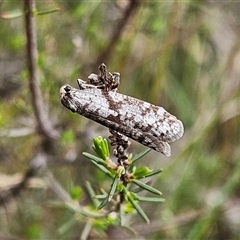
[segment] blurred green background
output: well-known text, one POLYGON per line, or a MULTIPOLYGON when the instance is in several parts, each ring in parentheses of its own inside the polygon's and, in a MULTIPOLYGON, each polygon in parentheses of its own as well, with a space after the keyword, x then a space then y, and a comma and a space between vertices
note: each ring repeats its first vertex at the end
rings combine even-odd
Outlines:
MULTIPOLYGON (((88 197, 84 190, 85 181, 90 181, 96 189, 103 188, 107 191, 109 187, 109 181, 81 155, 83 151, 91 152, 92 138, 100 135, 108 137, 107 129, 67 110, 61 104, 59 98, 59 88, 67 83, 75 87, 77 78, 86 80, 89 73, 98 73, 98 65, 103 62, 108 66, 108 70, 120 72, 121 76, 120 92, 162 106, 181 120, 185 127, 184 137, 172 145, 172 156, 167 158, 153 150, 137 164, 165 169, 160 176, 151 179, 153 186, 159 188, 167 202, 160 204, 141 204, 152 222, 146 225, 138 215, 133 215, 126 218, 126 224, 137 232, 137 236, 128 235, 123 229, 114 234, 112 229, 106 229, 105 235, 99 235, 97 228, 91 232, 89 239, 107 238, 114 239, 192 239, 240 239, 240 150, 239 146, 240 126, 240 36, 240 2, 188 1, 36 1, 36 7, 39 12, 54 9, 60 9, 55 12, 36 16, 37 26, 38 60, 38 74, 45 105, 54 126, 60 133, 60 137, 54 142, 55 149, 47 161, 48 175, 40 173, 32 178, 24 189, 7 201, 1 202, 0 213, 0 239, 79 239, 87 220, 63 208, 53 208, 49 203, 60 198, 51 183, 56 183, 69 193, 78 185, 82 190, 81 205, 88 204, 88 197)), ((29 90, 26 50, 26 31, 24 16, 12 18, 24 9, 23 1, 0 1, 0 40, 0 197, 20 182, 33 160, 43 148, 41 136, 35 131, 36 122, 29 90)), ((146 148, 133 141, 129 151, 136 154, 146 148)))

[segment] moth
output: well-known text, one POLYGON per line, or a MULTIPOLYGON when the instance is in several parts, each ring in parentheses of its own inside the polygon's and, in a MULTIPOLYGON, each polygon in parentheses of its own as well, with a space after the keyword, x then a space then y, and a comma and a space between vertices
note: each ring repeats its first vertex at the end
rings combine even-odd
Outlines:
MULTIPOLYGON (((174 142, 182 137, 184 133, 184 128, 182 122, 168 112, 162 107, 157 106, 133 97, 119 93, 115 91, 117 84, 111 84, 115 81, 107 81, 111 83, 107 86, 113 85, 114 87, 107 89, 104 86, 104 81, 100 81, 99 75, 91 74, 91 80, 93 81, 90 85, 80 79, 78 80, 79 90, 69 85, 65 85, 60 88, 60 95, 61 103, 68 109, 94 121, 102 125, 118 132, 142 144, 159 152, 168 157, 171 156, 171 148, 169 143, 174 142)), ((119 81, 119 74, 113 74, 111 79, 119 81)))

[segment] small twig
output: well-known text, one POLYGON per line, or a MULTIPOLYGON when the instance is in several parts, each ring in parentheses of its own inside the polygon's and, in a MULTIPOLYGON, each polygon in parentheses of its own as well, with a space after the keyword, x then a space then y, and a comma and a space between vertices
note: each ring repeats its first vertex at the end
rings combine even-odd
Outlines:
POLYGON ((52 174, 47 168, 48 155, 44 153, 39 152, 36 156, 31 162, 28 169, 23 178, 19 183, 9 189, 5 191, 1 191, 0 194, 0 205, 4 204, 8 202, 14 197, 18 196, 21 192, 23 190, 28 186, 28 181, 33 177, 40 173, 40 174, 44 176, 44 178, 48 185, 50 189, 52 189, 60 199, 64 202, 69 202, 71 201, 71 197, 54 178, 52 174), (44 171, 39 171, 42 170, 44 171))
POLYGON ((27 136, 33 134, 33 129, 28 127, 24 127, 20 128, 15 128, 7 130, 0 131, 0 137, 6 137, 11 138, 20 137, 27 136))
POLYGON ((130 0, 129 3, 129 4, 124 13, 123 16, 119 22, 118 25, 112 35, 108 44, 105 49, 98 57, 95 63, 96 66, 94 67, 93 65, 93 68, 95 68, 100 64, 103 62, 108 63, 114 51, 114 47, 122 34, 126 25, 128 24, 131 18, 136 11, 137 9, 140 5, 140 1, 138 0, 130 0))
POLYGON ((54 177, 50 171, 46 171, 45 177, 45 181, 47 182, 50 189, 64 202, 69 202, 73 199, 71 197, 64 189, 59 183, 59 182, 56 181, 54 177))
POLYGON ((14 197, 20 194, 20 193, 26 186, 28 180, 37 174, 40 168, 45 167, 47 163, 47 151, 54 145, 48 146, 50 145, 45 143, 55 143, 55 141, 51 141, 57 138, 58 132, 54 129, 50 120, 49 120, 47 112, 44 106, 44 103, 39 84, 37 69, 37 39, 36 32, 35 11, 35 0, 25 0, 24 3, 25 15, 26 27, 27 49, 27 54, 29 77, 29 86, 31 97, 31 102, 33 107, 38 129, 39 133, 43 136, 42 142, 42 146, 44 151, 43 153, 39 152, 33 160, 30 165, 22 181, 18 184, 7 191, 1 192, 0 197, 0 205, 6 203, 14 197))
POLYGON ((51 122, 49 119, 47 112, 45 108, 43 98, 40 89, 38 76, 37 69, 37 45, 36 26, 36 22, 34 14, 35 8, 35 0, 24 0, 25 16, 26 26, 27 48, 28 69, 29 73, 29 85, 33 108, 38 127, 38 132, 48 139, 55 139, 58 135, 57 131, 53 127, 51 122))
POLYGON ((18 196, 19 195, 21 191, 25 189, 30 178, 34 177, 39 170, 41 168, 46 166, 47 156, 44 154, 40 152, 32 161, 29 167, 29 168, 25 174, 25 175, 21 182, 20 182, 16 185, 6 191, 4 191, 0 192, 0 205, 2 205, 8 202, 14 197, 18 196))

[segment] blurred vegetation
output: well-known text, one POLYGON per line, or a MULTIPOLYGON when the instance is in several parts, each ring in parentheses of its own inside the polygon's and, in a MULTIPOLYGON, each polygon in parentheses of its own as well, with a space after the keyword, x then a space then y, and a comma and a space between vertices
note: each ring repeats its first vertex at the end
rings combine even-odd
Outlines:
MULTIPOLYGON (((0 239, 75 239, 88 229, 92 229, 88 238, 135 239, 240 239, 240 160, 239 138, 240 134, 240 59, 239 2, 189 1, 182 2, 176 1, 59 1, 36 1, 37 12, 51 11, 47 14, 36 15, 38 54, 38 75, 44 102, 53 126, 60 134, 54 143, 54 149, 36 130, 36 123, 29 85, 26 51, 26 32, 23 1, 0 1, 0 7, 0 132, 0 195, 1 201, 0 216, 0 239), (110 183, 100 171, 93 167, 88 159, 83 156, 81 152, 92 152, 92 138, 101 135, 107 138, 108 130, 97 124, 66 110, 59 101, 59 88, 66 83, 77 87, 76 78, 86 79, 90 73, 97 73, 97 66, 103 62, 107 65, 110 72, 116 71, 121 73, 121 81, 119 92, 136 97, 163 107, 183 121, 185 128, 185 136, 172 145, 172 157, 168 159, 159 153, 152 151, 137 163, 146 166, 164 169, 161 175, 152 177, 152 185, 161 190, 166 201, 162 204, 146 204, 141 205, 151 221, 148 225, 136 214, 125 219, 125 225, 133 229, 138 236, 132 235, 125 230, 108 226, 106 222, 93 222, 74 211, 54 204, 59 198, 66 199, 63 189, 74 199, 81 199, 81 205, 86 206, 90 200, 86 190, 86 182, 90 182, 97 192, 101 188, 107 191, 110 183), (36 157, 40 157, 47 144, 48 148, 47 167, 35 174, 28 172, 36 157), (3 201, 4 196, 26 176, 31 177, 22 190, 14 193, 11 198, 3 201)), ((130 150, 134 155, 146 148, 133 141, 130 150)))

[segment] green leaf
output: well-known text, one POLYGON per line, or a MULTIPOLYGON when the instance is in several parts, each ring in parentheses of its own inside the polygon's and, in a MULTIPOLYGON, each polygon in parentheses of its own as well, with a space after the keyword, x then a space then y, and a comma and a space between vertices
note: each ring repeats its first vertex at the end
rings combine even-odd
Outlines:
POLYGON ((73 204, 68 202, 64 204, 66 208, 74 213, 78 213, 84 216, 96 219, 99 218, 103 218, 104 216, 104 214, 96 213, 96 211, 89 210, 89 208, 84 208, 80 207, 80 205, 73 204))
POLYGON ((138 200, 142 202, 152 202, 156 203, 165 202, 165 199, 163 198, 156 198, 146 197, 136 196, 137 200, 138 200))
POLYGON ((141 158, 151 151, 152 149, 149 148, 145 150, 138 154, 132 158, 132 163, 133 163, 141 158))
POLYGON ((107 203, 111 201, 113 196, 114 196, 115 193, 120 179, 119 179, 117 175, 114 178, 113 182, 112 182, 110 191, 109 191, 108 195, 102 202, 98 208, 99 209, 103 208, 107 203))
POLYGON ((108 201, 110 202, 117 188, 118 184, 120 180, 118 176, 119 175, 116 175, 112 183, 110 191, 108 195, 108 201))
POLYGON ((90 182, 87 181, 85 185, 88 193, 95 208, 97 208, 100 203, 97 199, 96 196, 96 195, 90 183, 90 182))
POLYGON ((97 163, 97 164, 106 165, 106 162, 102 159, 89 153, 85 152, 82 153, 82 154, 93 161, 97 163))
POLYGON ((60 8, 56 8, 54 9, 42 11, 35 13, 38 15, 43 15, 56 12, 62 10, 60 8))
POLYGON ((108 157, 110 156, 109 144, 108 143, 107 139, 104 138, 103 141, 104 141, 105 151, 108 157))
POLYGON ((147 216, 141 208, 133 198, 134 197, 132 197, 130 192, 129 191, 126 195, 127 198, 139 214, 148 224, 150 222, 147 216))
POLYGON ((123 191, 124 186, 122 182, 119 182, 118 187, 118 191, 121 192, 123 191))
POLYGON ((108 202, 108 197, 106 197, 101 203, 98 207, 98 209, 102 209, 108 202))
POLYGON ((162 195, 162 193, 158 190, 146 184, 141 182, 141 181, 134 179, 133 178, 132 182, 139 186, 140 187, 141 187, 146 190, 153 193, 158 195, 162 195))
POLYGON ((101 165, 100 165, 94 161, 91 160, 91 162, 101 170, 108 176, 111 178, 113 178, 113 176, 111 172, 103 166, 101 165))
POLYGON ((158 170, 153 170, 148 174, 145 176, 145 178, 158 174, 162 172, 164 170, 162 169, 156 169, 158 170))
POLYGON ((144 178, 147 174, 151 173, 152 170, 149 168, 144 166, 142 167, 136 168, 136 170, 134 172, 134 177, 137 179, 144 178))
MULTIPOLYGON (((107 196, 107 194, 99 194, 94 196, 96 197, 94 198, 101 200, 105 199, 107 196)), ((98 205, 99 205, 99 204, 98 203, 98 205)))
POLYGON ((122 166, 118 166, 117 171, 117 176, 120 178, 124 173, 125 175, 125 171, 126 172, 124 167, 122 166))
POLYGON ((93 149, 96 153, 101 159, 105 160, 105 155, 104 157, 103 151, 101 145, 102 137, 99 136, 99 137, 94 138, 93 141, 94 145, 92 147, 93 149))
MULTIPOLYGON (((129 214, 133 213, 135 210, 135 209, 131 203, 130 201, 127 201, 125 203, 123 206, 124 206, 123 211, 124 209, 124 213, 129 214)), ((127 198, 126 196, 126 200, 128 199, 127 198)))
POLYGON ((101 136, 94 138, 93 141, 94 145, 93 146, 94 151, 96 152, 98 156, 104 160, 108 159, 110 155, 108 144, 107 140, 102 138, 101 136))
POLYGON ((14 10, 12 11, 6 12, 1 15, 2 18, 7 19, 11 19, 21 17, 24 15, 24 12, 20 10, 14 10))

